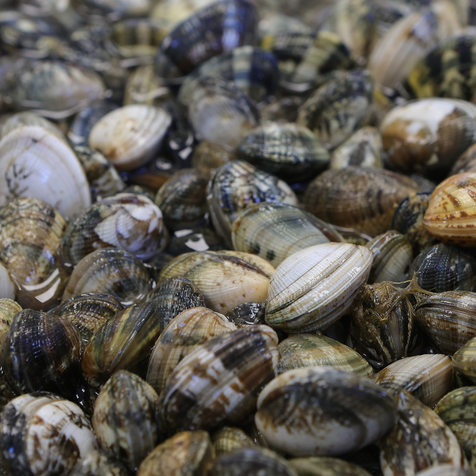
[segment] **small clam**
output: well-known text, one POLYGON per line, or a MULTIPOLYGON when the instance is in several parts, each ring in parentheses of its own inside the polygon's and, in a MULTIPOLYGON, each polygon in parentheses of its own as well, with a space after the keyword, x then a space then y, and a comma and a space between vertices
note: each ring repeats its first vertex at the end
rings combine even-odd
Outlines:
POLYGON ((203 140, 198 144, 194 150, 194 153, 192 157, 192 166, 204 170, 214 170, 224 164, 232 161, 236 159, 235 154, 222 146, 213 142, 203 140))
POLYGON ((449 464, 441 464, 433 466, 425 470, 417 472, 415 476, 470 476, 474 473, 469 469, 467 469, 449 464))
POLYGON ((343 460, 338 458, 326 457, 309 457, 307 458, 294 458, 289 460, 288 462, 291 468, 295 470, 298 476, 370 476, 370 473, 355 464, 343 460))
POLYGON ((225 422, 233 423, 241 421, 254 409, 260 388, 273 378, 278 359, 277 335, 270 327, 262 326, 249 326, 216 337, 203 344, 181 361, 169 378, 162 394, 162 416, 171 429, 179 430, 188 429, 204 429, 213 428, 225 422))
POLYGON ((48 475, 65 476, 69 475, 75 464, 96 449, 97 444, 89 421, 78 406, 53 394, 41 393, 36 396, 28 394, 17 397, 8 404, 2 414, 0 422, 1 426, 0 445, 4 457, 15 474, 22 475, 43 476, 48 475))
POLYGON ((69 476, 130 476, 129 472, 123 464, 108 453, 98 450, 93 450, 85 458, 79 461, 68 475, 69 476))
POLYGON ((231 452, 237 449, 255 447, 255 443, 244 431, 239 428, 233 427, 227 427, 225 426, 213 433, 212 438, 213 444, 217 457, 231 452))
POLYGON ((13 299, 15 298, 15 284, 7 269, 4 265, 0 263, 0 298, 13 299))
POLYGON ((476 338, 472 338, 459 348, 453 356, 453 363, 455 370, 459 372, 469 379, 471 382, 476 383, 476 338))
POLYGON ((39 126, 55 135, 60 139, 66 142, 66 138, 60 128, 51 121, 35 113, 28 111, 13 114, 2 126, 1 129, 0 138, 2 138, 15 129, 24 126, 39 126))
POLYGON ((265 303, 248 302, 248 303, 239 304, 226 314, 227 319, 234 324, 239 328, 245 326, 252 325, 265 324, 265 303))
POLYGON ((119 459, 123 461, 131 471, 135 471, 144 459, 158 443, 161 437, 158 417, 159 409, 159 399, 154 389, 138 376, 129 372, 122 370, 113 375, 105 384, 101 390, 95 402, 92 423, 96 435, 101 448, 111 452, 119 459))
POLYGON ((267 385, 260 394, 258 402, 258 411, 255 416, 256 425, 271 446, 294 456, 333 455, 343 454, 363 447, 377 440, 391 429, 394 423, 395 414, 393 398, 368 378, 329 367, 311 367, 291 370, 278 376, 267 385))
POLYGON ((164 137, 171 123, 171 115, 163 109, 142 105, 129 105, 115 110, 102 117, 93 127, 89 136, 89 145, 94 149, 98 149, 120 170, 129 170, 140 167, 153 157, 159 148, 164 137))
POLYGON ((11 299, 7 298, 0 298, 0 348, 7 333, 10 328, 15 316, 18 312, 22 311, 22 307, 15 301, 11 299))
POLYGON ((149 64, 139 66, 139 67, 130 73, 125 86, 123 106, 126 106, 134 104, 140 104, 150 106, 160 106, 164 98, 170 94, 170 89, 161 86, 159 78, 155 74, 153 65, 149 64))
POLYGON ((454 163, 453 166, 449 174, 449 176, 463 173, 468 172, 476 172, 476 162, 475 164, 476 156, 476 144, 472 144, 454 163))
POLYGON ((349 310, 360 287, 367 280, 372 261, 372 253, 364 247, 345 243, 327 243, 306 248, 291 255, 278 266, 270 281, 266 313, 266 322, 271 326, 287 332, 310 332, 314 330, 325 328, 335 322, 349 310))

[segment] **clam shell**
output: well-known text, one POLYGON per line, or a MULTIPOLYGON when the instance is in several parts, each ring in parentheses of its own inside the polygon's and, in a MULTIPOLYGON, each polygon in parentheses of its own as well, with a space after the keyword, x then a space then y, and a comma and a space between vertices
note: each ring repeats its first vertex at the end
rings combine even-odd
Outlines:
POLYGON ((472 338, 463 345, 453 356, 453 363, 455 370, 461 373, 466 377, 472 382, 476 383, 476 356, 475 352, 476 344, 476 338, 472 338))
POLYGON ((18 312, 22 311, 22 307, 15 301, 11 299, 7 298, 0 298, 0 348, 2 344, 7 333, 10 328, 15 316, 18 312))
POLYGON ((227 319, 234 324, 239 328, 245 326, 251 325, 264 324, 265 310, 265 303, 248 302, 248 303, 239 304, 226 314, 227 319))
POLYGON ((186 429, 213 428, 225 422, 238 422, 243 420, 255 406, 259 391, 274 375, 278 359, 277 334, 267 326, 249 326, 216 337, 203 344, 181 361, 169 378, 161 397, 163 418, 170 428, 178 430, 186 429))
POLYGON ((14 130, 1 139, 0 144, 1 155, 0 160, 0 205, 4 205, 8 201, 16 197, 33 197, 44 201, 57 210, 67 219, 73 218, 81 212, 91 204, 89 186, 84 172, 76 156, 66 143, 53 134, 39 126, 24 126, 14 130))
POLYGON ((375 376, 374 381, 384 388, 390 393, 397 395, 403 389, 407 390, 424 404, 431 407, 435 406, 439 399, 444 395, 452 388, 453 380, 453 367, 450 357, 439 354, 426 354, 410 357, 406 357, 390 364, 375 376))
POLYGON ((37 396, 27 394, 17 397, 7 405, 0 420, 1 428, 0 444, 4 458, 8 461, 12 470, 17 474, 38 476, 48 474, 63 476, 68 475, 77 462, 83 459, 98 446, 88 419, 77 405, 56 395, 44 393, 37 396))
POLYGON ((15 285, 7 269, 4 265, 0 263, 0 298, 13 299, 15 298, 15 285))
POLYGON ((234 153, 213 142, 203 140, 198 144, 194 150, 194 153, 192 157, 192 166, 204 170, 214 170, 224 164, 232 161, 236 159, 234 153))
POLYGON ((171 123, 171 115, 163 109, 144 105, 128 105, 108 113, 97 122, 92 129, 89 136, 89 144, 91 148, 100 150, 118 170, 131 170, 139 167, 151 159, 158 150, 165 135, 171 123))
POLYGON ((212 434, 212 438, 213 444, 217 457, 231 452, 237 449, 255 447, 255 443, 244 431, 239 428, 233 427, 227 427, 225 426, 212 434))
POLYGON ((425 470, 417 472, 415 476, 470 476, 473 474, 471 470, 455 466, 448 464, 440 464, 442 465, 433 466, 425 470))
POLYGON ((108 453, 101 451, 93 450, 83 460, 79 460, 69 475, 70 476, 129 476, 130 474, 126 467, 108 453))
POLYGON ((137 67, 129 76, 125 88, 123 105, 126 106, 134 104, 141 104, 151 106, 160 106, 162 100, 170 94, 170 90, 168 88, 161 86, 160 80, 155 74, 153 64, 147 64, 137 67))
POLYGON ((278 376, 267 385, 260 394, 258 402, 258 410, 255 416, 255 423, 271 446, 294 456, 333 455, 343 454, 363 447, 375 441, 387 432, 394 424, 395 413, 392 397, 367 378, 340 370, 326 367, 311 367, 291 370, 278 376))
POLYGON ((476 148, 474 144, 468 148, 454 163, 452 168, 449 174, 449 176, 455 175, 467 172, 476 172, 475 154, 476 148))
POLYGON ((287 464, 297 472, 298 476, 370 476, 370 473, 355 464, 337 458, 327 457, 309 457, 307 458, 294 458, 289 460, 287 464))
POLYGON ((52 122, 37 114, 29 111, 18 113, 13 115, 5 122, 1 128, 0 138, 2 138, 15 129, 24 126, 38 126, 49 131, 60 139, 66 142, 66 138, 61 129, 52 122))
POLYGON ((366 282, 372 263, 372 255, 370 251, 363 247, 346 243, 329 243, 310 247, 295 253, 282 262, 277 268, 270 281, 266 314, 266 321, 270 326, 289 332, 308 332, 319 329, 325 328, 335 322, 349 310, 360 286, 366 282))

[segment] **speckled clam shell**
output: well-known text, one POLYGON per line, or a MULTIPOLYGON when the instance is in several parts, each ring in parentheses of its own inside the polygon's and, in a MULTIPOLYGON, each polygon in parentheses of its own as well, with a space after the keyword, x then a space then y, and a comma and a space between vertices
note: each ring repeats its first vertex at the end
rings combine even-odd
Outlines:
POLYGON ((373 376, 373 369, 363 357, 357 352, 348 346, 326 336, 322 335, 304 334, 294 334, 281 341, 278 346, 280 357, 277 370, 277 374, 281 374, 289 370, 305 367, 324 366, 329 366, 368 377, 373 376))
POLYGON ((13 300, 8 298, 0 298, 0 347, 7 333, 10 328, 16 314, 22 310, 22 306, 13 300))
POLYGON ((387 154, 389 162, 395 167, 408 172, 415 171, 422 173, 429 171, 448 172, 456 159, 476 140, 476 106, 468 102, 454 99, 438 98, 431 98, 412 101, 407 104, 393 108, 384 118, 380 125, 384 149, 387 154))
POLYGON ((259 392, 263 386, 273 378, 278 360, 277 334, 267 326, 249 326, 216 337, 203 344, 181 361, 169 378, 161 397, 163 418, 169 427, 176 430, 191 429, 207 429, 216 427, 225 422, 240 422, 254 409, 259 392))
POLYGON ((68 475, 78 460, 83 459, 98 446, 88 419, 77 405, 52 394, 43 393, 37 396, 27 394, 17 397, 7 405, 0 420, 1 428, 0 444, 4 458, 8 461, 12 470, 17 474, 37 476, 48 474, 62 476, 68 475))
POLYGON ((255 415, 255 423, 271 446, 294 456, 333 455, 343 454, 363 447, 375 441, 387 432, 393 426, 395 415, 393 398, 368 378, 336 369, 324 367, 310 367, 300 369, 290 370, 278 376, 267 385, 260 394, 258 402, 258 411, 255 415))
POLYGON ((335 169, 344 168, 348 166, 361 166, 379 168, 383 168, 383 163, 382 159, 383 153, 383 146, 380 132, 375 127, 367 126, 360 129, 356 132, 346 141, 333 151, 329 164, 329 169, 335 169))
POLYGON ((467 172, 451 176, 439 184, 432 194, 423 221, 425 228, 438 239, 442 241, 463 246, 474 246, 476 243, 476 234, 474 231, 474 217, 476 213, 476 172, 467 172))
POLYGON ((113 296, 109 294, 93 293, 85 293, 71 298, 64 302, 58 307, 51 311, 57 316, 66 319, 74 325, 78 330, 80 334, 83 349, 87 344, 95 331, 105 322, 116 315, 120 311, 125 307, 113 296))
POLYGON ((471 382, 476 383, 476 338, 472 338, 463 345, 453 356, 453 363, 455 370, 461 373, 471 381, 471 382))
POLYGON ((261 169, 290 181, 306 180, 325 169, 329 161, 329 153, 321 144, 317 136, 305 127, 290 123, 267 122, 255 128, 241 140, 236 149, 238 156, 261 169))
POLYGON ((257 448, 247 448, 239 449, 219 457, 214 462, 210 474, 212 476, 239 476, 243 474, 266 476, 297 476, 297 473, 290 467, 285 459, 274 452, 268 449, 256 447, 257 448))
POLYGON ((244 448, 255 447, 256 445, 254 441, 241 429, 236 427, 229 427, 225 426, 212 433, 212 439, 214 448, 217 457, 231 452, 238 449, 244 448))
POLYGON ((204 77, 199 77, 192 82, 191 86, 192 92, 188 106, 188 111, 190 123, 200 139, 214 142, 225 147, 233 148, 251 129, 259 124, 259 114, 252 100, 240 89, 232 83, 218 78, 204 77))
POLYGON ((363 70, 355 70, 348 72, 336 71, 334 77, 318 89, 299 109, 299 115, 297 123, 308 128, 316 134, 323 145, 328 150, 336 148, 348 139, 356 130, 365 125, 369 120, 374 87, 373 80, 368 72, 363 70))
POLYGON ((80 294, 92 292, 111 294, 124 305, 140 301, 151 289, 148 271, 140 260, 132 254, 120 249, 107 248, 97 250, 84 257, 75 267, 63 294, 63 301, 80 294))
POLYGON ((405 236, 398 233, 393 230, 390 230, 377 236, 366 245, 373 253, 373 263, 369 278, 369 283, 376 283, 385 281, 394 282, 403 281, 413 260, 413 252, 412 247, 409 241, 405 236))
POLYGON ((86 457, 78 462, 68 476, 130 476, 130 473, 124 465, 110 454, 100 450, 93 450, 86 457))
POLYGON ((476 336, 476 293, 460 291, 449 291, 430 296, 417 306, 415 317, 420 326, 433 343, 444 353, 451 355, 469 340, 476 336))
POLYGON ((127 371, 121 370, 113 375, 104 385, 95 402, 92 423, 96 435, 101 448, 111 452, 119 459, 123 461, 131 471, 135 471, 146 456, 150 453, 160 440, 160 426, 158 420, 158 410, 159 398, 154 389, 138 376, 127 371))
POLYGON ((39 126, 24 126, 13 130, 0 140, 0 148, 2 152, 0 160, 0 191, 0 205, 4 205, 8 201, 16 197, 32 197, 42 200, 57 209, 59 213, 67 219, 73 218, 81 212, 91 204, 89 186, 84 172, 76 156, 66 143, 50 132, 39 126))
POLYGON ((291 468, 295 470, 298 476, 370 476, 370 473, 358 465, 348 462, 338 458, 326 457, 309 457, 307 458, 294 458, 289 460, 288 463, 291 468))
POLYGON ((421 298, 425 297, 425 293, 413 279, 404 289, 391 282, 384 282, 371 285, 366 285, 361 288, 351 308, 350 334, 353 348, 366 358, 375 368, 379 369, 401 358, 412 354, 417 346, 419 334, 414 315, 414 306, 421 298))
POLYGON ((156 252, 164 249, 168 239, 168 234, 163 222, 162 211, 150 200, 146 196, 130 193, 122 193, 97 202, 80 214, 69 226, 61 242, 61 257, 64 264, 73 267, 83 258, 97 249, 113 247, 123 249, 144 260, 151 258, 156 252))
POLYGON ((8 73, 3 86, 2 98, 16 109, 34 109, 41 115, 56 119, 68 117, 77 112, 94 100, 102 98, 105 92, 105 86, 100 76, 91 70, 78 65, 67 64, 63 62, 44 59, 40 61, 28 58, 20 58, 14 62, 8 73))
POLYGON ((57 210, 41 200, 30 198, 16 198, 0 209, 0 258, 15 286, 16 299, 24 307, 44 310, 54 305, 63 291, 67 278, 58 266, 57 256, 62 238, 66 228, 66 222, 57 210))
POLYGON ((231 246, 231 230, 233 222, 237 217, 238 213, 253 203, 260 203, 264 202, 277 203, 277 202, 297 206, 298 200, 291 188, 283 181, 272 175, 258 169, 244 161, 232 161, 218 168, 209 183, 207 197, 211 220, 219 235, 231 246))
POLYGON ((268 292, 269 280, 274 271, 274 267, 262 258, 248 253, 228 251, 214 252, 209 251, 205 252, 194 252, 182 254, 170 262, 161 272, 159 277, 159 281, 176 276, 183 276, 190 280, 203 294, 206 306, 218 312, 227 313, 236 305, 248 302, 260 302, 265 301, 268 292))
POLYGON ((113 111, 102 117, 91 130, 89 137, 89 145, 94 149, 99 149, 118 170, 130 170, 139 167, 152 158, 159 148, 163 138, 171 123, 171 115, 163 109, 144 105, 128 105, 113 111))
POLYGON ((249 206, 239 213, 233 222, 232 231, 232 239, 234 250, 256 254, 270 262, 274 266, 278 266, 282 261, 295 252, 308 247, 333 241, 344 241, 340 234, 330 225, 297 207, 281 203, 257 203, 249 206))
POLYGON ((445 355, 439 354, 424 354, 405 358, 392 363, 382 370, 375 376, 374 381, 384 388, 390 393, 396 395, 403 389, 407 390, 424 404, 433 407, 443 395, 444 395, 452 388, 453 380, 453 369, 451 358, 445 355))
POLYGON ((116 314, 113 318, 108 319, 103 325, 96 330, 85 349, 83 354, 82 363, 83 374, 92 386, 98 387, 110 378, 113 373, 121 369, 135 371, 140 367, 145 371, 145 363, 155 342, 165 327, 156 312, 156 305, 152 302, 146 302, 141 304, 134 304, 116 314))
POLYGON ((418 283, 423 289, 434 292, 442 292, 455 290, 472 291, 476 289, 476 259, 469 253, 460 247, 454 245, 439 243, 421 252, 414 260, 409 268, 408 273, 409 276, 416 276, 418 283))
POLYGON ((360 286, 366 282, 372 262, 372 253, 366 248, 346 243, 327 243, 306 248, 291 255, 278 266, 270 281, 266 312, 266 322, 271 326, 287 332, 307 332, 325 328, 335 322, 349 310, 360 286))
POLYGON ((385 232, 390 228, 394 212, 401 200, 413 192, 418 191, 418 184, 408 177, 388 170, 349 166, 344 169, 329 170, 319 175, 311 182, 304 195, 303 202, 305 210, 332 224, 355 229, 372 237, 385 232))
POLYGON ((207 475, 213 463, 215 456, 215 452, 209 434, 204 431, 198 430, 196 431, 186 431, 178 433, 155 448, 140 465, 137 476, 153 476, 157 474, 171 475, 174 474, 187 474, 199 476, 203 476, 207 475))
POLYGON ((165 223, 170 229, 177 229, 192 228, 204 222, 207 211, 206 191, 209 178, 209 174, 196 168, 191 169, 184 169, 175 173, 160 187, 155 198, 155 204, 159 207, 163 214, 165 223))
POLYGON ((160 395, 166 384, 168 378, 180 362, 200 345, 215 337, 224 333, 233 331, 238 328, 224 316, 204 307, 195 307, 184 311, 177 315, 164 330, 156 342, 149 359, 146 380, 156 391, 160 395))
POLYGON ((3 343, 0 360, 7 381, 13 390, 19 394, 42 390, 54 392, 70 399, 75 399, 76 392, 81 385, 80 366, 80 356, 81 346, 79 333, 71 323, 65 319, 39 311, 25 309, 16 314, 3 343))
POLYGON ((381 468, 384 476, 405 475, 414 475, 432 466, 436 466, 440 464, 450 464, 454 466, 463 468, 467 467, 467 462, 455 436, 448 427, 435 412, 404 390, 397 396, 397 415, 396 424, 380 443, 381 450, 380 457, 381 468))

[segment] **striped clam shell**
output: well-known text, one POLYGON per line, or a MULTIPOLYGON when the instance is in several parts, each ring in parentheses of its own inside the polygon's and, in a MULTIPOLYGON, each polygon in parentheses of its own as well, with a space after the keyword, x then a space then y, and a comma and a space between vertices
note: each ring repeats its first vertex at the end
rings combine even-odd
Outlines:
POLYGON ((14 282, 7 269, 4 265, 0 263, 0 299, 15 299, 15 286, 14 282))
POLYGON ((212 440, 217 458, 223 454, 229 453, 235 450, 243 448, 255 447, 256 445, 254 441, 241 429, 236 427, 228 427, 226 426, 219 429, 212 434, 212 440))
POLYGON ((171 429, 179 430, 188 429, 204 429, 213 428, 225 422, 241 422, 255 407, 260 389, 273 378, 279 357, 277 347, 278 338, 275 332, 267 326, 249 326, 216 337, 203 344, 181 361, 169 378, 161 398, 162 416, 171 429))
POLYGON ((344 243, 329 243, 310 247, 295 253, 282 262, 277 268, 270 281, 266 313, 266 321, 270 326, 289 332, 308 332, 328 327, 335 322, 349 310, 356 295, 361 285, 366 283, 372 263, 372 253, 367 249, 361 246, 344 243))
POLYGON ((289 460, 289 465, 297 472, 299 476, 319 476, 323 475, 328 476, 370 476, 370 473, 361 467, 338 458, 326 457, 310 457, 306 458, 294 458, 289 460))
POLYGON ((450 357, 440 354, 424 354, 405 358, 392 363, 382 370, 375 376, 374 381, 384 388, 390 393, 396 395, 403 389, 407 390, 424 404, 433 407, 439 400, 444 395, 452 388, 453 382, 453 365, 450 357))
POLYGON ((363 447, 375 441, 383 435, 393 426, 395 414, 393 398, 368 378, 340 370, 326 367, 310 367, 290 370, 278 376, 267 385, 260 394, 258 402, 258 410, 255 416, 255 423, 271 446, 294 456, 333 455, 343 454, 363 447))
POLYGON ((471 145, 454 163, 452 168, 449 174, 450 176, 459 174, 467 172, 476 172, 476 144, 471 145))
POLYGON ((280 358, 277 370, 277 375, 296 368, 320 366, 329 366, 368 377, 373 376, 373 369, 363 357, 357 352, 351 348, 335 340, 323 335, 316 335, 303 333, 292 335, 281 341, 278 346, 280 358))
POLYGON ((12 299, 8 298, 0 298, 0 347, 11 325, 16 314, 22 310, 22 306, 12 299))
POLYGON ((455 370, 459 372, 469 379, 472 382, 476 384, 476 337, 475 337, 465 343, 453 356, 453 363, 455 370))

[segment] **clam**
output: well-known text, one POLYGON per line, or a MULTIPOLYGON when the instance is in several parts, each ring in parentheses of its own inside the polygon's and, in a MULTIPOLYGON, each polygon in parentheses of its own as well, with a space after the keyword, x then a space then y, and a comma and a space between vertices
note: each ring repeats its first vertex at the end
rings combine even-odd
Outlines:
POLYGON ((146 64, 140 66, 132 72, 130 74, 125 85, 124 98, 124 106, 135 104, 139 104, 159 107, 165 98, 170 95, 170 89, 160 85, 160 80, 155 74, 153 64, 146 64))
POLYGON ((454 163, 449 175, 455 175, 467 172, 476 172, 475 155, 476 147, 473 143, 454 163))
POLYGON ((239 304, 226 314, 227 319, 231 322, 236 325, 237 328, 250 325, 265 324, 265 303, 249 302, 247 303, 239 304))
POLYGON ((335 225, 352 228, 372 236, 386 232, 390 227, 394 212, 401 200, 411 193, 418 191, 418 185, 408 177, 388 170, 350 166, 343 169, 329 170, 317 176, 311 183, 304 194, 303 201, 305 209, 323 220, 335 225))
POLYGON ((192 157, 192 165, 198 169, 209 170, 213 171, 217 168, 236 159, 235 154, 222 146, 213 142, 203 140, 195 147, 193 156, 192 157))
POLYGON ((327 243, 306 248, 291 255, 278 266, 270 281, 266 311, 266 322, 271 326, 287 332, 309 332, 327 327, 335 322, 349 310, 361 285, 366 283, 372 262, 372 253, 364 247, 345 243, 327 243))
POLYGON ((213 444, 217 457, 231 452, 237 449, 253 447, 256 446, 253 440, 242 430, 236 427, 229 427, 225 426, 213 433, 212 438, 213 444))
POLYGON ((112 0, 86 0, 78 3, 84 14, 98 14, 106 15, 112 20, 125 17, 143 16, 148 14, 153 5, 152 0, 118 0, 120 1, 112 0))
POLYGON ((420 471, 417 473, 417 476, 470 476, 474 473, 469 469, 467 469, 449 464, 442 464, 440 465, 432 466, 426 470, 420 471))
POLYGON ((94 126, 89 135, 89 145, 94 149, 99 149, 118 170, 130 170, 141 166, 151 159, 158 150, 165 135, 171 123, 171 115, 163 109, 144 105, 129 105, 115 110, 102 117, 94 126))
POLYGON ((0 138, 2 138, 15 129, 24 126, 39 126, 55 135, 60 139, 67 142, 64 134, 56 124, 49 120, 33 112, 26 111, 14 114, 5 121, 1 128, 0 138))
POLYGON ((0 298, 3 299, 7 298, 8 299, 15 299, 15 284, 7 269, 4 265, 0 263, 0 298))
POLYGON ((453 356, 453 363, 455 370, 459 372, 469 379, 471 382, 476 383, 476 356, 475 352, 476 344, 476 338, 472 338, 459 348, 453 356))
POLYGON ((1 139, 0 144, 1 157, 0 162, 0 191, 0 205, 4 205, 8 201, 18 197, 33 197, 49 204, 67 219, 74 218, 91 204, 89 186, 84 172, 76 156, 66 143, 47 130, 39 126, 24 126, 15 129, 1 139))
POLYGON ((14 399, 5 408, 0 419, 1 427, 0 446, 4 457, 8 462, 11 470, 16 474, 37 476, 48 475, 67 476, 78 461, 83 460, 88 454, 96 449, 97 445, 89 420, 78 406, 53 394, 44 393, 36 396, 31 394, 22 395, 14 399))
POLYGON ((7 298, 0 298, 0 348, 10 328, 15 316, 18 312, 22 311, 22 307, 15 301, 11 299, 7 298))
POLYGON ((377 440, 391 429, 394 423, 395 415, 393 398, 377 385, 367 378, 340 370, 326 367, 310 367, 290 370, 278 376, 267 385, 260 394, 258 402, 258 410, 255 416, 256 425, 271 446, 294 456, 337 455, 360 449, 377 440))
POLYGON ((289 460, 289 465, 297 472, 298 476, 318 476, 322 475, 329 476, 370 476, 370 473, 355 464, 348 462, 338 458, 326 457, 308 457, 306 458, 293 458, 289 460))
POLYGON ((108 453, 98 450, 93 450, 85 458, 77 462, 73 469, 69 474, 69 476, 129 476, 130 473, 122 463, 108 453))

